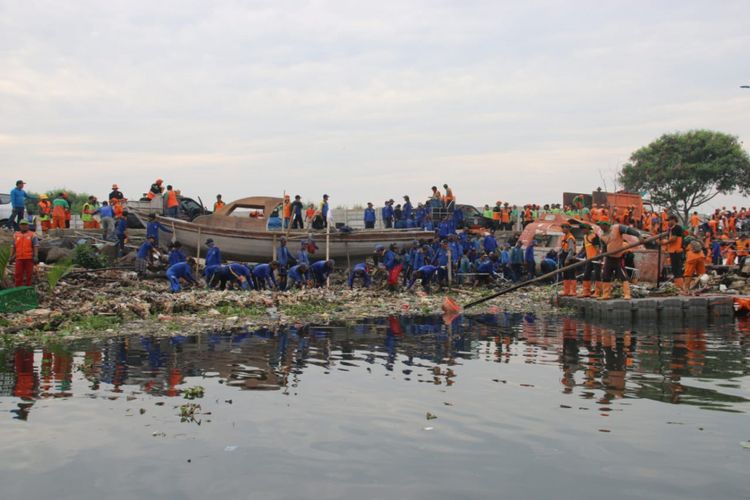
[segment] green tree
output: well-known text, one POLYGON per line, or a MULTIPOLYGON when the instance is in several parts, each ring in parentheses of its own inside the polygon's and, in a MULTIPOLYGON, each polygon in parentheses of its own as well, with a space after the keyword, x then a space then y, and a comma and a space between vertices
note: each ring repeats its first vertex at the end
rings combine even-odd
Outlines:
POLYGON ((691 131, 665 134, 650 144, 635 151, 619 173, 619 181, 629 191, 641 193, 654 204, 665 207, 682 217, 686 224, 690 213, 695 208, 709 201, 718 195, 738 191, 744 194, 750 193, 750 158, 736 136, 709 130, 693 130, 691 131))

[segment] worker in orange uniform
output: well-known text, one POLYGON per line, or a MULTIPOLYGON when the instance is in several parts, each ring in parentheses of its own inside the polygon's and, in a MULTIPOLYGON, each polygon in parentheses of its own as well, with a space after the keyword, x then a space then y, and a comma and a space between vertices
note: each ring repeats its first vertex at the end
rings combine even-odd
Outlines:
POLYGON ((669 254, 670 262, 674 278, 674 283, 678 288, 682 289, 684 285, 683 274, 684 274, 683 263, 684 259, 683 244, 684 232, 681 226, 677 223, 678 219, 676 215, 669 215, 667 222, 667 229, 668 233, 667 237, 661 240, 664 251, 669 254))
POLYGON ((687 246, 685 264, 685 270, 683 276, 683 280, 684 286, 683 290, 686 294, 690 290, 694 276, 698 278, 707 272, 705 263, 706 255, 703 246, 699 240, 693 239, 687 246))
POLYGON ((443 198, 443 201, 447 210, 453 210, 455 203, 455 197, 451 188, 445 183, 443 186, 445 190, 445 194, 443 198))
POLYGON ((122 200, 115 199, 111 199, 110 201, 110 205, 112 208, 114 215, 115 219, 116 219, 122 216, 124 212, 124 208, 122 202, 122 200))
POLYGON ((42 194, 38 203, 39 211, 39 219, 44 235, 48 232, 51 226, 52 203, 46 194, 42 194))
POLYGON ((493 209, 492 214, 493 226, 493 230, 495 231, 501 228, 501 218, 502 206, 501 201, 496 201, 496 205, 493 209))
POLYGON ((146 197, 150 200, 154 199, 157 196, 162 194, 164 190, 163 183, 163 179, 157 179, 154 184, 152 184, 146 197))
POLYGON ((511 209, 506 201, 503 206, 501 213, 501 226, 502 230, 508 231, 512 230, 512 226, 510 218, 511 214, 511 209))
POLYGON ((690 221, 691 233, 695 235, 698 231, 699 227, 701 223, 700 218, 697 212, 693 212, 693 213, 690 218, 690 221))
POLYGON ((29 230, 29 225, 28 220, 22 219, 19 224, 19 231, 14 234, 14 244, 11 249, 10 260, 15 259, 15 286, 31 286, 34 264, 38 263, 38 255, 39 241, 35 234, 29 230))
POLYGON ((291 221, 291 217, 292 213, 290 195, 284 195, 282 210, 283 224, 283 229, 288 229, 291 221))
POLYGON ((734 266, 737 257, 737 253, 736 246, 730 242, 726 247, 724 251, 725 265, 730 266, 734 266))
POLYGON ((216 202, 215 202, 213 207, 213 211, 216 212, 224 207, 226 204, 223 202, 221 194, 217 194, 216 198, 216 202))
POLYGON ((64 229, 66 226, 66 212, 69 211, 70 206, 63 193, 60 193, 52 203, 52 220, 51 229, 64 229))
POLYGON ((627 245, 622 235, 629 234, 644 239, 644 237, 633 228, 619 224, 612 225, 609 221, 600 221, 598 224, 602 231, 600 239, 606 247, 606 251, 613 254, 605 257, 602 272, 602 294, 599 300, 608 300, 612 298, 613 283, 613 279, 618 279, 622 281, 624 299, 631 299, 630 284, 624 270, 623 259, 624 251, 618 251, 627 245))
MULTIPOLYGON (((579 296, 584 298, 592 296, 591 284, 592 278, 595 282, 595 291, 593 296, 597 298, 601 296, 602 289, 601 274, 601 262, 587 262, 585 265, 582 286, 582 291, 579 296)), ((595 232, 593 226, 588 226, 588 231, 583 240, 586 259, 589 260, 599 255, 599 251, 601 244, 599 237, 595 232)))
POLYGON ((176 190, 175 192, 172 185, 168 185, 166 193, 167 203, 167 216, 173 218, 178 218, 178 211, 179 203, 176 190))
POLYGON ((741 271, 745 264, 746 259, 750 250, 750 241, 748 241, 747 235, 743 234, 736 241, 736 247, 738 260, 738 264, 741 271))
MULTIPOLYGON (((574 263, 577 254, 576 245, 576 238, 572 233, 570 224, 562 224, 563 233, 560 251, 559 263, 563 267, 574 263)), ((576 296, 577 293, 576 270, 572 269, 563 272, 563 292, 560 296, 576 296)))

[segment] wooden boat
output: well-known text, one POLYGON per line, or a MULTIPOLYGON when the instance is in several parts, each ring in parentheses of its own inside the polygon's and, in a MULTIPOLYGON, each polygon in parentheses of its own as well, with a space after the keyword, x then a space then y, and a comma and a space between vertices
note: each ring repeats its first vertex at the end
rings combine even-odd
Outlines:
MULTIPOLYGON (((161 233, 162 245, 170 240, 180 242, 187 255, 204 256, 206 251, 205 242, 210 237, 220 249, 225 259, 249 262, 271 261, 280 238, 285 236, 293 256, 298 250, 302 241, 313 239, 319 248, 318 252, 310 257, 314 259, 325 258, 327 231, 308 229, 282 229, 282 198, 272 197, 248 197, 231 202, 212 214, 197 217, 191 222, 157 214, 157 220, 172 230, 173 234, 161 233)), ((372 255, 376 245, 393 243, 402 244, 425 238, 432 237, 433 233, 412 229, 375 229, 344 232, 331 228, 328 236, 330 258, 351 259, 372 255)), ((147 214, 138 211, 140 218, 147 214)))

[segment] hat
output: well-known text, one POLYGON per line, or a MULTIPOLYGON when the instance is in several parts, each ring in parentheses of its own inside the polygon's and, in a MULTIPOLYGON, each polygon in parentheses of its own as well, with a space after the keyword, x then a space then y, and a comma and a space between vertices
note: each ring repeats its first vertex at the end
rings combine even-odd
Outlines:
POLYGON ((119 189, 119 186, 116 184, 112 184, 112 189, 119 189))
POLYGON ((48 199, 48 195, 46 194, 41 194, 40 197, 40 199, 44 200, 48 199))
POLYGON ((367 202, 368 207, 369 206, 371 206, 374 204, 371 202, 367 202))
POLYGON ((330 196, 326 194, 325 195, 324 193, 323 198, 327 198, 330 196))
POLYGON ((25 182, 21 180, 17 180, 16 183, 16 185, 23 184, 25 185, 26 184, 25 182))
POLYGON ((385 249, 384 245, 380 244, 379 244, 375 246, 375 251, 381 251, 385 249))
POLYGON ((22 219, 19 223, 19 225, 23 226, 24 225, 29 225, 29 224, 28 220, 24 219, 22 219))
POLYGON ((214 243, 214 240, 210 238, 209 238, 207 239, 206 239, 205 243, 206 245, 214 243))
POLYGON ((597 221, 596 225, 602 226, 606 225, 607 226, 611 226, 611 224, 609 221, 605 220, 604 220, 597 221))

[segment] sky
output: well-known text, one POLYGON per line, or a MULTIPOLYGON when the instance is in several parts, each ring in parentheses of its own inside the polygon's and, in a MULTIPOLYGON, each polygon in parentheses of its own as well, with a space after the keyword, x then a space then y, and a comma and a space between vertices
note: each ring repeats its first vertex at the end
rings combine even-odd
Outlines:
MULTIPOLYGON (((353 205, 410 195, 413 201, 426 198, 432 185, 451 184, 459 202, 481 204, 497 201, 559 203, 563 191, 586 192, 615 188, 616 172, 634 150, 669 132, 708 128, 736 135, 747 145, 750 140, 750 90, 738 87, 750 83, 749 1, 438 1, 207 1, 200 0, 0 1, 0 181, 9 191, 20 177, 33 192, 64 186, 104 197, 115 181, 130 199, 139 197, 158 176, 188 195, 207 201, 222 192, 225 201, 252 195, 300 194, 307 201, 329 194, 333 205, 353 205)), ((739 196, 717 198, 712 205, 750 203, 739 196)))

